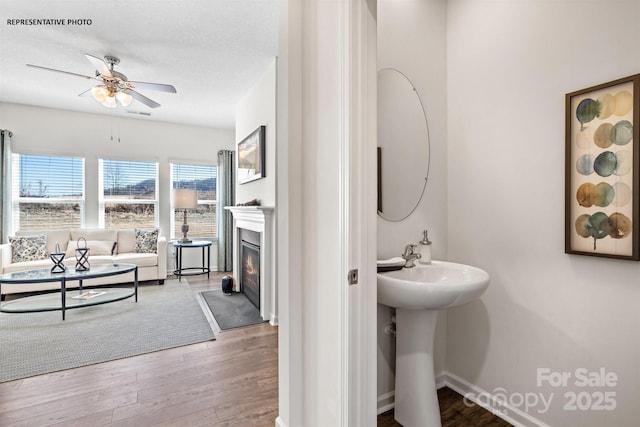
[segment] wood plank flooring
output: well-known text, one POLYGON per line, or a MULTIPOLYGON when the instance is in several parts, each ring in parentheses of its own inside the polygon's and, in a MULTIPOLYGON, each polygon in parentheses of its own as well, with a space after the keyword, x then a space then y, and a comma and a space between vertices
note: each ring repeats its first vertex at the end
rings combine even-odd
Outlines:
MULTIPOLYGON (((216 335, 216 340, 64 371, 8 382, 0 383, 0 426, 15 427, 66 426, 90 427, 97 426, 194 426, 273 426, 278 413, 277 328, 265 323, 222 332, 205 306, 205 312, 216 335)), ((439 396, 444 426, 508 426, 509 424, 477 406, 469 408, 462 403, 462 397, 448 389, 439 390, 439 396)), ((209 280, 205 275, 186 278, 194 292, 220 288, 222 273, 212 273, 209 280)), ((400 426, 393 419, 393 410, 379 416, 377 426, 400 426)))
MULTIPOLYGON (((277 328, 267 323, 222 332, 206 308, 206 313, 216 335, 216 340, 69 370, 4 383, 0 383, 0 426, 137 426, 273 426, 278 412, 277 328)), ((192 276, 187 279, 194 292, 219 288, 223 273, 213 273, 208 281, 206 276, 192 276)))
MULTIPOLYGON (((438 398, 440 407, 442 427, 508 427, 512 425, 477 405, 470 407, 463 402, 463 396, 446 387, 438 390, 438 398)), ((377 427, 402 427, 394 419, 393 409, 378 416, 377 423, 377 427)))

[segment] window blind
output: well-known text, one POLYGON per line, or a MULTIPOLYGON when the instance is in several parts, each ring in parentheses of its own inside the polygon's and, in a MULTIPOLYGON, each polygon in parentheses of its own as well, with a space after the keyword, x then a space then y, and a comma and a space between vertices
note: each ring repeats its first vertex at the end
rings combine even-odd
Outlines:
MULTIPOLYGON (((197 209, 188 212, 188 222, 190 227, 189 234, 190 237, 209 238, 215 238, 217 235, 216 215, 217 216, 216 202, 217 198, 217 167, 214 165, 198 165, 179 163, 171 163, 172 184, 173 189, 186 188, 197 190, 198 205, 197 209)), ((182 218, 183 212, 174 208, 172 221, 173 225, 172 230, 172 238, 179 237, 181 233, 182 218)))
POLYGON ((217 176, 217 170, 216 166, 191 165, 172 163, 173 188, 188 188, 197 190, 198 200, 209 201, 213 201, 217 200, 216 184, 217 176))
POLYGON ((144 199, 153 200, 157 199, 157 185, 158 167, 157 163, 148 162, 117 160, 110 160, 102 159, 103 179, 103 195, 105 200, 124 199, 144 199))
POLYGON ((63 228, 78 228, 83 225, 84 217, 84 159, 77 157, 54 156, 23 154, 13 154, 12 169, 13 226, 15 230, 33 230, 63 228))
POLYGON ((121 160, 100 159, 100 166, 102 173, 101 223, 104 228, 150 228, 158 226, 158 163, 148 162, 121 160))

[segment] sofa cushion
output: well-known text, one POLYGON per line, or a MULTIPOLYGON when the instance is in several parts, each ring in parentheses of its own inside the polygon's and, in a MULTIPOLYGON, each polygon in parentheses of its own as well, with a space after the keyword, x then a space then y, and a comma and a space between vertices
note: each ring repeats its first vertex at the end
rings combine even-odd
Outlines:
POLYGON ((80 237, 84 237, 88 241, 92 240, 97 241, 107 241, 116 242, 118 239, 118 230, 106 229, 72 229, 71 232, 71 240, 76 240, 76 242, 80 237))
POLYGON ((37 234, 39 235, 27 236, 21 236, 9 237, 12 253, 12 263, 47 259, 46 246, 47 237, 46 234, 37 234))
MULTIPOLYGON (((114 263, 114 259, 115 258, 110 255, 99 255, 95 256, 90 256, 89 259, 90 266, 93 266, 101 264, 110 264, 114 263)), ((75 258, 74 260, 74 267, 75 265, 75 258)))
POLYGON ((122 254, 114 255, 113 260, 114 262, 135 264, 139 267, 158 266, 158 257, 156 254, 148 253, 126 253, 122 254))
POLYGON ((135 250, 136 237, 134 229, 121 229, 118 234, 117 253, 133 253, 135 250))
POLYGON ((134 253, 157 253, 157 242, 159 233, 159 229, 135 229, 135 244, 134 253))
MULTIPOLYGON (((116 242, 114 241, 86 240, 86 246, 89 250, 90 257, 94 256, 105 255, 111 255, 115 252, 116 246, 116 242)), ((71 258, 75 257, 75 252, 78 247, 78 240, 71 240, 68 244, 66 252, 66 257, 71 258)), ((85 247, 85 241, 80 241, 80 248, 85 247)))
POLYGON ((46 251, 47 256, 56 251, 56 244, 58 244, 61 251, 66 251, 67 245, 70 238, 70 233, 69 229, 46 229, 48 230, 30 231, 18 231, 14 234, 17 236, 32 236, 40 234, 47 234, 46 251))
MULTIPOLYGON (((34 269, 50 268, 53 267, 52 261, 48 259, 40 259, 42 260, 28 261, 13 263, 8 265, 3 268, 3 273, 8 273, 27 270, 34 269)), ((68 268, 68 263, 65 263, 67 266, 68 268)))

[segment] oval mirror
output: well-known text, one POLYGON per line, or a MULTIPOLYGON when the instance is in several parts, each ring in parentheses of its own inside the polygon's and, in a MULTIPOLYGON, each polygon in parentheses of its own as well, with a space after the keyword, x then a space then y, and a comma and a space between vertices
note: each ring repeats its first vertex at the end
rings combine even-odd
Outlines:
POLYGON ((430 145, 428 127, 426 116, 420 97, 408 77, 396 69, 385 68, 378 71, 377 80, 378 97, 377 104, 378 170, 378 215, 389 221, 400 221, 406 219, 418 206, 426 187, 430 161, 430 145))

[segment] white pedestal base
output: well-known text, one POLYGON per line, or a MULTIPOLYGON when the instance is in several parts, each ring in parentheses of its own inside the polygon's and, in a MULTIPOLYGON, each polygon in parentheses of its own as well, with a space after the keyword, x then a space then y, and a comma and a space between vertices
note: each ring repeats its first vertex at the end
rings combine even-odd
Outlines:
POLYGON ((433 355, 434 338, 437 315, 437 310, 412 310, 397 308, 396 313, 396 366, 395 389, 395 419, 405 427, 441 427, 441 421, 434 374, 433 355))

